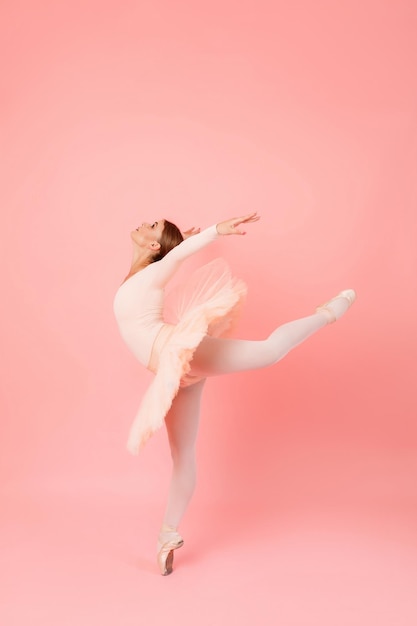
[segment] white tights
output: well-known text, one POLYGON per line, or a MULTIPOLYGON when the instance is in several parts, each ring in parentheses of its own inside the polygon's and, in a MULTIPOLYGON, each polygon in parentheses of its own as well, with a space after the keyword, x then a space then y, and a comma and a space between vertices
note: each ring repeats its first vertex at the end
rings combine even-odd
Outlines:
MULTIPOLYGON (((234 340, 209 337, 205 337, 193 356, 191 374, 201 376, 203 380, 193 385, 180 389, 172 404, 171 408, 165 419, 173 463, 173 469, 164 524, 177 529, 194 491, 196 479, 195 445, 198 429, 201 396, 206 376, 216 375, 266 367, 275 363, 281 359, 291 350, 327 324, 326 314, 320 312, 304 318, 287 323, 277 328, 267 339, 260 341, 234 340)), ((348 301, 342 297, 332 301, 331 307, 338 318, 348 309, 348 301)))

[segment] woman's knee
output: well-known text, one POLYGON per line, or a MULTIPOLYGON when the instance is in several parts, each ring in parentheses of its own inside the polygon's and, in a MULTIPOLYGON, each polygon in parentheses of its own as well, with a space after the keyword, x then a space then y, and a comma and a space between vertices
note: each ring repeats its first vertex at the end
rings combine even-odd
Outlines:
POLYGON ((191 469, 195 467, 196 463, 196 456, 194 450, 184 450, 179 447, 175 446, 171 446, 171 456, 172 462, 174 467, 179 468, 187 468, 191 469))

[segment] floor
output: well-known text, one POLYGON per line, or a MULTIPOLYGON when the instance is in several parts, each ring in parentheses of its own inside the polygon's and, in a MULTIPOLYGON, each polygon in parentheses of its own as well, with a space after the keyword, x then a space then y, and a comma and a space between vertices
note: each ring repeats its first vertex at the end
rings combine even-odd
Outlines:
POLYGON ((111 486, 52 489, 41 485, 7 490, 3 493, 1 542, 2 566, 0 622, 5 626, 41 625, 53 624, 57 626, 196 624, 200 626, 235 624, 279 624, 283 626, 410 626, 417 623, 417 571, 416 514, 407 498, 392 511, 380 494, 379 500, 353 507, 346 503, 308 505, 284 500, 278 508, 245 503, 229 505, 212 503, 205 511, 203 501, 192 509, 182 530, 186 544, 176 553, 173 574, 163 578, 158 572, 154 556, 156 523, 158 512, 156 503, 139 504, 138 495, 117 487, 117 479, 111 486))

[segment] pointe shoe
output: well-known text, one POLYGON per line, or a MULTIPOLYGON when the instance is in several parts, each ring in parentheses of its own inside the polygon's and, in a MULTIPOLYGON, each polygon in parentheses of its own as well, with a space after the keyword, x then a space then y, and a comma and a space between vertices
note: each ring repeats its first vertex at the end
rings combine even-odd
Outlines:
POLYGON ((184 543, 184 541, 180 534, 174 528, 164 525, 159 536, 158 543, 158 550, 157 557, 158 565, 163 576, 171 574, 173 570, 173 566, 174 550, 180 548, 184 543))
POLYGON ((338 298, 343 298, 347 299, 350 307, 356 299, 356 292, 352 289, 348 289, 342 291, 336 296, 325 303, 316 308, 316 312, 326 313, 325 314, 327 317, 327 323, 329 324, 334 322, 338 319, 335 313, 329 305, 333 302, 332 301, 338 298))

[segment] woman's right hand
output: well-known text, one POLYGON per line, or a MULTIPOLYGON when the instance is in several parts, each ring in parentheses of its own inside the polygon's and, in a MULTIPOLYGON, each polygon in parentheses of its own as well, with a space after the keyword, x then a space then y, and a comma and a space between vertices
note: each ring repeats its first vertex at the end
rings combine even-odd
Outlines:
POLYGON ((186 239, 189 237, 199 233, 201 229, 200 228, 198 228, 194 227, 182 232, 183 238, 186 239))
POLYGON ((246 234, 246 231, 243 231, 237 228, 240 224, 250 223, 258 221, 260 218, 256 212, 240 217, 235 218, 219 223, 216 227, 218 234, 223 235, 242 235, 246 234))

